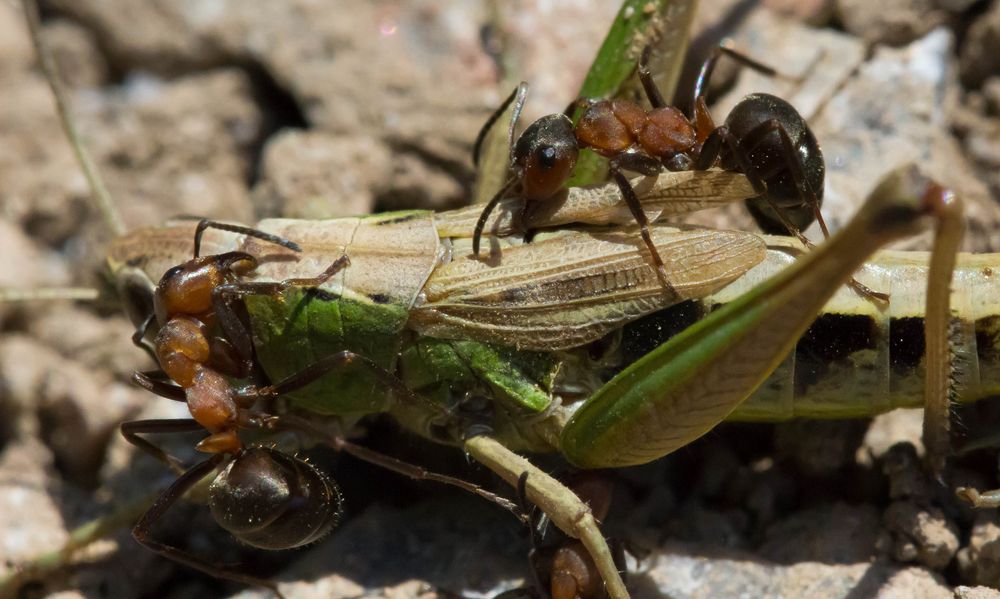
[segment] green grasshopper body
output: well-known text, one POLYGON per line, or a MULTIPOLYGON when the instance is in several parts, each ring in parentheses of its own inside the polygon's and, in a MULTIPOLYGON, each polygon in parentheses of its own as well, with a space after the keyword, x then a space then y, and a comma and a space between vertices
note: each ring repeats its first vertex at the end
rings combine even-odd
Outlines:
MULTIPOLYGON (((266 220, 256 225, 262 230, 295 239, 306 251, 298 260, 235 234, 215 231, 206 236, 205 251, 217 253, 239 248, 265 257, 254 278, 260 282, 294 277, 340 255, 350 256, 352 266, 315 290, 291 289, 279 301, 268 297, 247 297, 246 304, 254 327, 256 355, 272 380, 280 380, 335 352, 350 349, 398 375, 409 387, 441 410, 401 403, 365 369, 356 368, 328 375, 288 397, 293 407, 317 414, 352 418, 390 410, 405 427, 438 441, 460 443, 460 436, 439 419, 467 397, 486 397, 497 402, 495 427, 500 439, 511 448, 538 451, 558 451, 558 425, 566 419, 565 409, 553 403, 561 380, 579 386, 579 373, 598 367, 587 356, 587 345, 619 330, 625 323, 680 301, 703 297, 723 287, 763 260, 766 252, 762 238, 750 233, 656 228, 656 240, 674 251, 677 295, 666 295, 628 232, 567 230, 544 236, 534 243, 506 248, 500 265, 492 266, 467 255, 468 238, 456 235, 466 210, 451 213, 409 212, 322 221, 266 220)), ((141 230, 118 241, 109 253, 112 272, 124 265, 139 266, 150 281, 159 277, 191 243, 192 224, 186 223, 153 231, 141 230)), ((596 194, 591 190, 573 193, 569 204, 589 200, 596 194)), ((700 175, 704 181, 737 179, 738 175, 712 173, 700 175)), ((713 186, 698 185, 713 194, 713 186)))
MULTIPOLYGON (((350 420, 389 410, 402 425, 438 441, 458 444, 513 485, 525 480, 527 498, 541 507, 560 528, 584 542, 614 598, 627 595, 591 512, 567 489, 512 452, 519 449, 559 451, 574 465, 586 468, 634 465, 657 459, 703 435, 733 412, 778 368, 828 300, 882 244, 919 230, 924 215, 947 210, 951 197, 912 170, 891 176, 875 192, 851 225, 828 243, 637 359, 603 385, 592 345, 636 320, 682 301, 702 298, 723 289, 768 257, 764 239, 751 233, 654 227, 653 236, 671 278, 669 290, 663 287, 631 231, 597 227, 563 228, 530 244, 504 247, 499 264, 488 264, 469 255, 460 236, 442 237, 462 215, 415 212, 326 221, 271 220, 256 225, 264 232, 296 240, 305 250, 303 259, 224 231, 204 241, 205 252, 246 251, 261 261, 253 276, 257 282, 295 279, 347 254, 352 264, 318 288, 292 289, 279 296, 245 297, 257 358, 270 378, 279 380, 343 349, 361 354, 399 377, 414 397, 394 398, 373 378, 347 370, 331 373, 308 388, 288 394, 291 409, 350 420), (560 385, 596 386, 585 400, 572 405, 560 385)), ((119 279, 145 275, 150 282, 188 250, 191 225, 131 233, 113 245, 109 260, 112 273, 119 279)), ((677 189, 669 175, 657 178, 655 190, 677 189)), ((594 190, 581 190, 565 199, 570 208, 594 190)), ((925 279, 947 290, 948 279, 927 273, 925 279)), ((701 177, 737 176, 710 172, 701 177)))
MULTIPOLYGON (((283 298, 251 297, 246 302, 254 326, 256 355, 272 380, 280 380, 341 349, 360 353, 401 378, 408 388, 428 400, 426 405, 401 402, 363 368, 334 372, 289 396, 291 407, 317 414, 351 419, 390 411, 403 426, 435 441, 458 444, 462 439, 443 417, 472 396, 495 402, 491 427, 502 442, 514 450, 560 451, 559 431, 576 408, 614 375, 719 305, 727 304, 794 262, 803 250, 790 239, 744 233, 656 227, 657 240, 676 257, 674 286, 683 297, 665 296, 628 233, 613 232, 597 227, 558 230, 531 244, 505 247, 500 265, 490 265, 467 256, 468 235, 460 234, 465 209, 449 213, 409 212, 322 221, 266 220, 257 225, 261 230, 298 240, 307 250, 298 261, 234 234, 213 231, 205 247, 212 253, 240 249, 271 255, 256 272, 256 280, 271 281, 304 276, 346 253, 353 265, 317 290, 290 289, 283 298), (595 357, 593 343, 611 344, 611 349, 595 357)), ((928 255, 917 252, 883 252, 857 275, 893 296, 889 305, 881 308, 845 287, 837 292, 797 348, 747 402, 737 405, 729 419, 757 421, 870 416, 896 408, 923 405, 922 341, 928 255), (837 348, 826 358, 823 347, 837 348)), ((961 321, 952 344, 964 356, 960 382, 968 400, 996 390, 1000 377, 994 345, 995 307, 970 298, 993 297, 1000 282, 983 274, 994 257, 963 255, 957 269, 956 309, 961 321)), ((143 230, 116 243, 110 263, 140 265, 152 281, 171 263, 162 249, 185 255, 192 226, 181 224, 152 232, 143 230), (153 244, 161 250, 155 257, 135 250, 153 244)), ((593 190, 575 192, 568 203, 589 201, 593 190)), ((730 175, 708 172, 706 181, 730 175)), ((661 187, 670 187, 670 175, 664 175, 661 187)))

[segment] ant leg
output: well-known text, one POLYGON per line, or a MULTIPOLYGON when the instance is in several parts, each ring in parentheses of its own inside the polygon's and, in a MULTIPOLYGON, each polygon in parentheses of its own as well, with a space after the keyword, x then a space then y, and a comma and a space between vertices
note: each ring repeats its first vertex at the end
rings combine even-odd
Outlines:
POLYGON ((244 584, 268 588, 280 597, 283 597, 275 583, 227 569, 220 565, 206 563, 202 560, 177 548, 162 543, 151 538, 151 528, 167 511, 170 507, 190 489, 216 468, 223 459, 224 454, 218 454, 197 464, 185 472, 165 490, 142 516, 132 530, 132 537, 143 546, 169 559, 214 577, 233 581, 244 584))
MULTIPOLYGON (((811 251, 816 246, 789 220, 784 210, 777 206, 769 197, 766 183, 760 174, 755 171, 749 159, 749 153, 766 134, 777 131, 784 147, 783 155, 787 168, 791 174, 801 199, 812 204, 815 210, 819 213, 819 199, 808 184, 801 164, 793 158, 796 154, 794 145, 785 129, 777 121, 771 120, 756 127, 745 137, 744 143, 740 143, 725 126, 717 128, 706 141, 697 164, 699 170, 710 167, 725 145, 744 173, 757 193, 766 201, 785 228, 811 251)), ((848 284, 858 293, 872 300, 884 303, 889 300, 888 294, 876 292, 853 278, 848 284)), ((826 237, 830 237, 825 224, 820 215, 820 223, 826 237)))
POLYGON ((177 433, 203 430, 202 426, 193 419, 152 419, 127 421, 120 424, 120 432, 126 441, 164 463, 178 474, 184 473, 184 469, 181 460, 169 454, 149 441, 137 435, 144 434, 177 433))
POLYGON ((134 372, 132 378, 132 382, 137 385, 159 396, 175 401, 186 402, 186 396, 183 388, 174 384, 161 380, 157 380, 152 377, 150 372, 134 372))
POLYGON ((300 246, 294 242, 269 233, 248 227, 219 222, 206 219, 201 219, 196 228, 194 238, 194 258, 198 258, 200 254, 201 241, 205 230, 210 228, 230 232, 244 234, 261 240, 267 242, 275 244, 300 253, 302 250, 300 246))
POLYGON ((513 188, 520 181, 521 177, 515 174, 500 188, 489 202, 485 206, 478 220, 474 230, 472 241, 473 254, 478 257, 482 234, 491 213, 499 203, 513 188))
POLYGON ((625 202, 633 216, 639 225, 642 238, 650 254, 665 292, 672 295, 678 295, 670 281, 663 262, 652 240, 649 230, 649 222, 647 217, 635 192, 628 181, 615 163, 611 163, 609 170, 619 189, 625 202))
POLYGON ((692 100, 692 118, 694 114, 694 108, 699 98, 704 96, 706 87, 717 64, 722 56, 727 56, 742 65, 770 77, 783 78, 794 80, 798 78, 782 74, 774 68, 758 61, 730 47, 728 43, 724 41, 713 49, 711 54, 702 65, 694 88, 692 100))
POLYGON ((160 363, 155 353, 154 346, 145 340, 145 336, 155 320, 155 314, 151 312, 136 329, 131 338, 133 344, 143 350, 153 359, 154 363, 160 363))
POLYGON ((514 106, 508 130, 508 148, 513 148, 513 134, 526 100, 528 86, 527 82, 521 82, 491 115, 483 125, 477 135, 473 148, 473 165, 478 168, 482 146, 488 133, 499 118, 513 102, 514 106))
POLYGON ((421 403, 438 412, 444 412, 442 407, 411 391, 398 377, 367 357, 348 350, 326 356, 299 371, 274 384, 249 391, 244 395, 247 399, 277 397, 302 388, 331 372, 357 364, 365 367, 384 385, 400 396, 415 403, 421 403))
POLYGON ((212 292, 213 297, 212 302, 221 327, 229 343, 236 351, 245 364, 252 364, 253 360, 252 347, 252 335, 248 325, 241 318, 234 305, 236 301, 251 295, 264 295, 275 296, 292 287, 301 287, 310 288, 317 287, 351 264, 347 255, 343 255, 332 263, 319 276, 308 278, 292 278, 277 282, 242 282, 230 283, 218 286, 212 292))
POLYGON ((524 471, 518 478, 516 489, 517 502, 528 527, 530 548, 528 554, 528 563, 530 575, 530 586, 540 598, 551 599, 551 596, 543 582, 543 578, 551 578, 545 573, 551 569, 551 564, 544 563, 546 560, 541 545, 544 535, 539 529, 547 528, 549 522, 548 517, 535 506, 531 505, 527 497, 527 479, 531 473, 524 471), (541 514, 537 522, 535 517, 537 513, 541 514))
MULTIPOLYGON (((785 165, 792 177, 800 198, 812 208, 817 221, 821 228, 826 240, 830 237, 829 231, 821 212, 821 203, 818 195, 809 183, 801 161, 794 158, 797 154, 795 145, 784 126, 777 119, 771 119, 760 124, 747 133, 743 140, 739 145, 739 151, 748 155, 773 132, 778 134, 784 151, 783 156, 785 165)), ((770 207, 777 212, 776 208, 769 199, 770 207)))
POLYGON ((652 46, 647 44, 642 52, 637 66, 638 76, 649 102, 654 109, 663 107, 668 105, 658 87, 654 81, 648 65, 652 50, 652 46))
POLYGON ((289 414, 270 418, 271 426, 278 427, 285 427, 302 431, 320 440, 334 449, 348 454, 360 460, 418 481, 433 481, 453 486, 486 499, 513 513, 520 520, 524 521, 524 516, 516 503, 462 479, 430 471, 422 467, 355 444, 338 435, 333 435, 326 431, 316 427, 304 419, 289 414))

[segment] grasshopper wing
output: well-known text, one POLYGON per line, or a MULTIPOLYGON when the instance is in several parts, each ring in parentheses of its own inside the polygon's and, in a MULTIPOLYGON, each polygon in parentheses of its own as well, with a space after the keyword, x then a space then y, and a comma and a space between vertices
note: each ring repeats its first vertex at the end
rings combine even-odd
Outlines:
POLYGON ((653 240, 664 259, 671 290, 663 286, 634 230, 622 229, 606 232, 567 231, 535 243, 505 249, 499 267, 465 256, 439 267, 424 287, 423 299, 411 311, 409 326, 422 334, 443 338, 471 339, 502 344, 528 350, 554 351, 584 345, 635 319, 684 300, 702 297, 723 287, 763 260, 766 250, 762 237, 746 232, 697 229, 685 230, 659 225, 652 229, 653 240))

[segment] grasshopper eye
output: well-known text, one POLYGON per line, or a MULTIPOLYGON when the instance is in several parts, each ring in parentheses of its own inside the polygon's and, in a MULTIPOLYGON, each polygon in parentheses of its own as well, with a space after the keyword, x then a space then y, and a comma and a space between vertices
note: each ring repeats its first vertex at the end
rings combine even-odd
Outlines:
POLYGON ((141 269, 130 267, 125 267, 115 277, 116 290, 123 303, 124 311, 134 326, 139 327, 154 310, 154 299, 155 285, 141 269))
POLYGON ((338 487, 327 475, 307 462, 272 449, 257 447, 240 452, 214 480, 209 489, 209 503, 212 514, 218 524, 246 544, 263 549, 277 550, 297 547, 317 541, 331 531, 337 524, 343 511, 343 500, 338 487))

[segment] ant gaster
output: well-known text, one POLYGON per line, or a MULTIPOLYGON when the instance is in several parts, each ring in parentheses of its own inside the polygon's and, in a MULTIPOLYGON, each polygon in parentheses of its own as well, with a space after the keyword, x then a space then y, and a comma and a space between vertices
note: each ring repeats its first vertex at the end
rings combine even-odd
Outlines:
MULTIPOLYGON (((651 46, 645 47, 638 64, 639 79, 652 108, 648 110, 629 100, 578 100, 573 106, 582 105, 584 110, 575 126, 565 114, 545 116, 527 128, 512 147, 508 181, 482 211, 473 236, 473 252, 478 254, 480 238, 490 212, 508 193, 517 192, 527 203, 551 198, 566 183, 581 148, 589 148, 609 159, 609 171, 640 228, 641 235, 662 280, 667 281, 663 263, 648 233, 648 221, 638 197, 622 171, 632 171, 652 177, 663 171, 706 170, 715 166, 745 174, 758 196, 747 200, 747 207, 765 233, 794 235, 808 247, 813 245, 800 231, 816 220, 827 238, 829 233, 821 213, 825 165, 819 145, 802 116, 786 100, 761 92, 744 97, 732 110, 723 125, 717 127, 707 108, 704 89, 719 59, 724 55, 769 76, 780 76, 776 71, 721 44, 703 64, 694 89, 690 115, 665 102, 648 69, 651 46)), ((516 97, 523 104, 523 84, 500 107, 483 128, 488 128, 516 97)), ((887 297, 852 280, 852 287, 868 297, 886 301, 887 297)), ((514 118, 521 112, 517 105, 514 118)))

